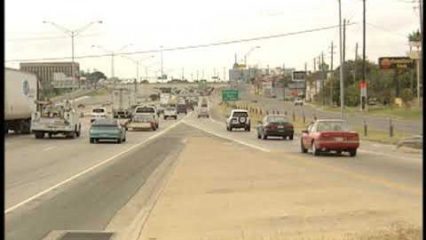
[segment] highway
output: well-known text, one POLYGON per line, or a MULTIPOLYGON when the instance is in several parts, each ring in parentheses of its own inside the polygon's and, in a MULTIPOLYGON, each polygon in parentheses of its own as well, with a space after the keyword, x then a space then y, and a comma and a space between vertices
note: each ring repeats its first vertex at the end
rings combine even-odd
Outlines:
MULTIPOLYGON (((300 139, 296 135, 294 140, 258 140, 253 126, 251 132, 226 131, 223 117, 211 108, 211 119, 197 119, 194 114, 181 115, 178 120, 160 120, 160 128, 156 131, 128 131, 127 142, 120 144, 109 143, 89 144, 88 134, 89 118, 84 116, 82 124, 82 135, 75 139, 64 139, 60 138, 35 140, 33 135, 7 135, 5 147, 5 239, 21 240, 28 239, 42 239, 53 230, 83 230, 100 231, 105 230, 117 214, 141 188, 157 167, 168 158, 173 162, 186 147, 186 140, 199 137, 210 138, 220 142, 232 144, 236 152, 258 151, 277 159, 286 159, 277 163, 284 166, 305 168, 309 162, 310 167, 320 166, 332 177, 343 173, 357 181, 364 182, 362 191, 365 196, 374 199, 378 191, 384 191, 398 201, 408 202, 409 221, 419 223, 420 217, 412 212, 421 213, 422 165, 421 154, 398 151, 388 145, 362 142, 357 157, 327 155, 319 157, 300 153, 300 139)), ((88 106, 105 103, 107 96, 86 97, 80 101, 88 106)), ((313 173, 309 178, 313 182, 320 180, 322 175, 313 173)), ((341 187, 349 189, 356 186, 349 183, 341 187)), ((137 212, 127 218, 135 217, 137 212)))

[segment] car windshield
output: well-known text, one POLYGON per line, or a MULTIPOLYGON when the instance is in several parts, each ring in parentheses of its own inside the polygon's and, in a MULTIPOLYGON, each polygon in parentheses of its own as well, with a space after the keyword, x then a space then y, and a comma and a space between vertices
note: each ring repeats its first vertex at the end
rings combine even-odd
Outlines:
POLYGON ((110 127, 117 127, 117 122, 116 120, 104 119, 98 119, 100 120, 95 120, 92 125, 92 127, 103 127, 101 128, 110 127))
POLYGON ((92 112, 95 113, 103 113, 106 111, 103 109, 93 109, 92 112))
POLYGON ((233 117, 248 117, 248 113, 246 112, 234 112, 233 115, 233 117))
POLYGON ((284 123, 288 122, 288 119, 286 117, 282 116, 269 116, 267 119, 268 122, 275 123, 284 123))
POLYGON ((330 131, 350 131, 350 129, 347 123, 343 121, 329 121, 325 122, 319 122, 317 126, 317 131, 321 132, 330 131))
POLYGON ((169 107, 165 110, 170 111, 175 111, 177 109, 173 107, 169 107))
POLYGON ((142 108, 138 108, 136 109, 136 113, 155 113, 155 112, 154 108, 148 107, 144 107, 142 108))

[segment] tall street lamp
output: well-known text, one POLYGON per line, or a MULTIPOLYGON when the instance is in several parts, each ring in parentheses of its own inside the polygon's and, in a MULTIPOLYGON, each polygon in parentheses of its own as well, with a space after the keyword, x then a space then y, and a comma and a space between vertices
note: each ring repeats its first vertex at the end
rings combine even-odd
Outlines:
POLYGON ((246 67, 247 65, 247 58, 249 55, 250 54, 256 49, 258 49, 261 47, 259 46, 254 46, 256 47, 252 47, 244 56, 244 63, 246 67))
MULTIPOLYGON (((64 32, 71 37, 72 47, 72 60, 71 73, 73 81, 75 80, 74 61, 74 38, 80 34, 80 33, 88 28, 93 25, 99 23, 97 24, 101 24, 104 22, 100 21, 95 21, 91 22, 84 26, 78 29, 72 30, 69 29, 59 25, 53 22, 49 21, 43 21, 44 24, 50 24, 60 30, 64 32)), ((80 81, 78 81, 79 89, 80 87, 80 81)))
POLYGON ((100 49, 111 54, 111 78, 114 78, 114 56, 115 56, 117 52, 119 52, 132 45, 133 44, 127 44, 125 45, 121 48, 115 51, 108 50, 102 47, 103 46, 96 45, 92 45, 92 49, 93 48, 95 47, 100 49))

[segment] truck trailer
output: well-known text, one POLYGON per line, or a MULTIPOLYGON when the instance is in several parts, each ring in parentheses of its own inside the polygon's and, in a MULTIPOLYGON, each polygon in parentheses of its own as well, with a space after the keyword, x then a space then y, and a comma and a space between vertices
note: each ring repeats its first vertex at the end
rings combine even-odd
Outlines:
POLYGON ((38 98, 38 80, 35 74, 11 68, 5 68, 5 101, 4 105, 5 119, 5 133, 7 134, 10 130, 20 134, 31 134, 31 114, 36 111, 37 106, 35 102, 38 98))

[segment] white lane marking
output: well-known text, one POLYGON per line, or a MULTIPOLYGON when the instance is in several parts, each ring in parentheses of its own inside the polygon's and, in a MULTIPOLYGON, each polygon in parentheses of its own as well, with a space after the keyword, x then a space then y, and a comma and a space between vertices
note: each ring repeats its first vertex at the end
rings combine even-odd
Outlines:
POLYGON ((420 156, 417 158, 408 157, 402 156, 391 155, 383 153, 372 151, 362 149, 358 149, 359 152, 367 153, 369 154, 381 156, 385 156, 391 158, 395 158, 405 160, 417 161, 421 161, 422 157, 420 156))
POLYGON ((81 96, 83 97, 79 97, 71 101, 75 102, 79 101, 83 99, 89 98, 89 96, 81 96))
POLYGON ((56 148, 56 146, 49 146, 51 147, 44 148, 43 151, 48 151, 52 149, 56 148))
POLYGON ((32 201, 40 197, 53 190, 58 188, 67 183, 72 181, 77 178, 101 166, 130 151, 149 142, 149 141, 162 135, 178 125, 179 123, 183 122, 184 119, 190 115, 188 115, 183 118, 162 131, 155 134, 147 138, 146 140, 134 145, 119 153, 99 163, 98 163, 91 167, 66 179, 57 184, 42 191, 30 197, 23 201, 22 201, 7 209, 6 209, 4 213, 7 214, 32 201))
POLYGON ((182 121, 183 123, 188 125, 189 126, 194 127, 198 129, 203 131, 221 138, 233 141, 246 146, 260 150, 266 152, 271 152, 271 150, 252 144, 239 140, 233 138, 220 134, 216 133, 201 127, 197 126, 186 121, 182 121))

